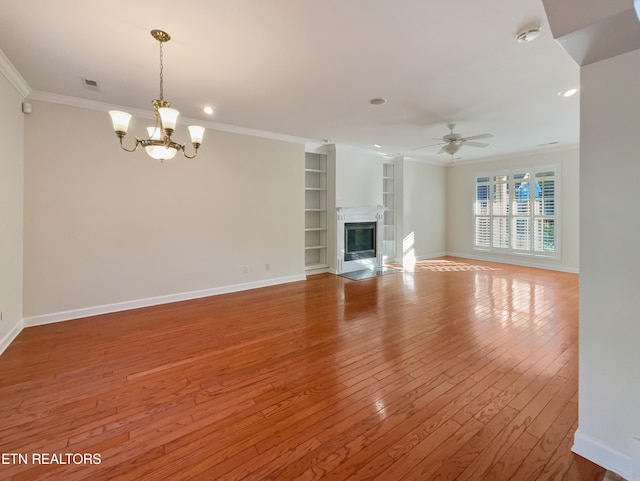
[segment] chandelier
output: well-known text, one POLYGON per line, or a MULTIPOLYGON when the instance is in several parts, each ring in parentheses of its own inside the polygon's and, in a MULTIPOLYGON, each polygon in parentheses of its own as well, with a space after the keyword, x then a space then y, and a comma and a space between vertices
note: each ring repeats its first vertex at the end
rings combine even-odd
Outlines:
POLYGON ((202 141, 205 128, 198 126, 188 126, 194 151, 194 155, 187 155, 184 144, 180 144, 172 140, 171 136, 174 132, 179 111, 169 107, 170 103, 163 99, 163 43, 169 41, 171 37, 165 31, 154 29, 151 34, 160 44, 160 90, 159 99, 152 100, 155 117, 155 126, 147 127, 148 137, 141 139, 136 136, 133 148, 129 149, 124 146, 123 141, 128 129, 131 117, 130 113, 115 110, 109 111, 113 124, 114 132, 119 139, 121 148, 128 152, 135 152, 139 146, 143 146, 148 155, 157 160, 168 160, 174 157, 178 151, 182 151, 183 155, 190 159, 195 158, 202 141))

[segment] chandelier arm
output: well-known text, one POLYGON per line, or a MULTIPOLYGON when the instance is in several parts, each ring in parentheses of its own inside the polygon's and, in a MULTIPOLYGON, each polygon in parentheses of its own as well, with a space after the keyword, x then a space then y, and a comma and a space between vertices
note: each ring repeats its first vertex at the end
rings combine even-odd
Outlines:
POLYGON ((139 140, 136 136, 135 140, 135 144, 133 148, 131 149, 126 148, 123 143, 123 140, 124 136, 120 137, 120 144, 121 148, 127 152, 135 152, 140 144, 140 138, 139 140))
POLYGON ((196 157, 198 153, 198 147, 195 147, 195 150, 193 155, 191 156, 186 153, 185 145, 183 143, 182 147, 182 151, 185 158, 186 157, 188 159, 192 159, 196 157))

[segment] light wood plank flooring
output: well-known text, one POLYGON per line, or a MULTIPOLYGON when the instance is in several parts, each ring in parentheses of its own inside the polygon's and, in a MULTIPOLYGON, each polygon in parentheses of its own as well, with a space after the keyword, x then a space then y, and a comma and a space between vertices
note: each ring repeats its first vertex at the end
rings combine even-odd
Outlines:
POLYGON ((601 481, 605 471, 569 451, 577 425, 578 275, 450 258, 419 262, 414 273, 395 273, 359 282, 323 273, 301 282, 25 329, 0 358, 0 479, 5 480, 322 480, 601 481), (47 454, 69 464, 34 464, 32 455, 47 454), (74 464, 82 454, 99 455, 100 464, 74 464), (8 462, 7 453, 24 454, 28 462, 8 462))

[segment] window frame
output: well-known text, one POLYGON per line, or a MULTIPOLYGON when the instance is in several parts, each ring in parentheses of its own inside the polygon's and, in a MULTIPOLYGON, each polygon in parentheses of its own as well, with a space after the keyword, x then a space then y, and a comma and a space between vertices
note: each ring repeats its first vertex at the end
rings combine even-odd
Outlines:
MULTIPOLYGON (((552 259, 561 259, 561 172, 559 164, 545 164, 515 168, 478 171, 474 173, 473 180, 472 223, 473 247, 475 251, 530 257, 552 259), (535 193, 534 189, 534 203, 529 200, 527 207, 529 212, 525 215, 513 208, 516 206, 516 185, 524 179, 515 177, 522 174, 536 180, 536 175, 545 172, 553 172, 554 189, 553 204, 554 214, 536 214, 535 193), (536 223, 546 220, 553 220, 554 226, 554 234, 555 252, 548 252, 536 250, 536 246, 540 241, 536 239, 536 223), (506 214, 502 213, 494 214, 493 209, 496 204, 494 197, 495 186, 503 183, 496 182, 496 177, 506 176, 507 192, 508 196, 506 214), (516 239, 514 227, 517 220, 528 220, 528 241, 528 249, 522 249, 522 245, 514 247, 516 239), (508 241, 506 246, 495 240, 495 220, 506 219, 506 237, 508 241), (488 213, 482 213, 478 204, 479 189, 482 185, 487 186, 487 198, 488 213), (488 245, 480 245, 478 240, 486 237, 486 232, 479 231, 479 220, 484 220, 484 228, 488 230, 488 245), (488 178, 488 182, 478 182, 484 178, 488 178)), ((531 199, 531 189, 527 198, 531 199)))

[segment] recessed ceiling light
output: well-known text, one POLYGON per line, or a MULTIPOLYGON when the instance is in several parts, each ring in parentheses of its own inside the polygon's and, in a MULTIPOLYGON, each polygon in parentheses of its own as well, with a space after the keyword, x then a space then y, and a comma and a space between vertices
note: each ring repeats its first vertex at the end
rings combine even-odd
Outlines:
POLYGON ((388 101, 386 99, 382 98, 373 98, 368 102, 372 105, 376 105, 374 106, 386 104, 385 103, 388 101))
POLYGON ((558 96, 566 97, 570 97, 576 94, 579 91, 575 88, 569 88, 571 89, 562 90, 557 93, 558 96))
POLYGON ((540 33, 540 27, 538 26, 536 27, 529 27, 519 32, 516 36, 517 41, 520 43, 527 43, 532 41, 538 37, 540 33))
POLYGON ((209 115, 213 114, 213 108, 209 106, 207 106, 203 108, 204 113, 208 114, 209 115))
POLYGON ((378 143, 374 144, 374 147, 379 148, 381 148, 381 144, 376 144, 378 143))

